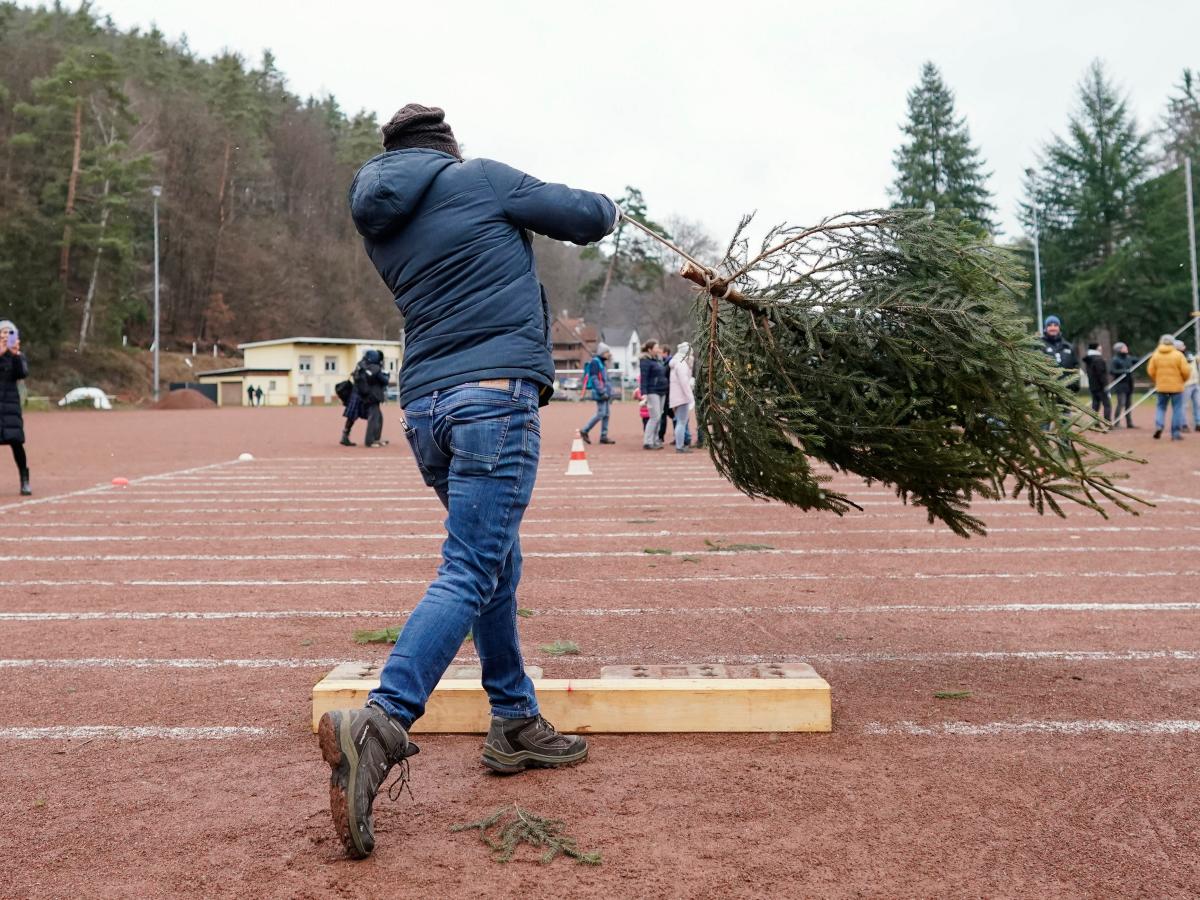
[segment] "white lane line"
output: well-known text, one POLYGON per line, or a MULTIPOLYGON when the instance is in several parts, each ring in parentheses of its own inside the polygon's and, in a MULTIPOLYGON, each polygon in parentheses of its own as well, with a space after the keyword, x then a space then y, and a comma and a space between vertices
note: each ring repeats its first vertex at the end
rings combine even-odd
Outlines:
POLYGON ((82 658, 32 659, 0 659, 0 669, 50 668, 54 669, 101 668, 136 669, 217 669, 224 668, 247 669, 293 669, 335 666, 347 661, 342 659, 271 659, 267 658, 227 659, 205 658, 82 658))
MULTIPOLYGON (((112 490, 112 484, 101 484, 95 486, 65 493, 41 497, 0 505, 0 511, 23 509, 39 505, 67 503, 72 499, 112 490)), ((149 483, 181 474, 212 470, 238 464, 236 459, 207 465, 130 479, 130 485, 149 483)))
MULTIPOLYGON (((323 578, 133 579, 115 580, 93 579, 42 579, 0 580, 0 588, 97 586, 152 587, 157 588, 216 587, 381 586, 429 585, 431 578, 323 578)), ((806 574, 796 573, 733 575, 672 575, 664 583, 727 583, 809 581, 896 581, 1011 580, 1040 579, 1062 576, 1062 569, 1016 573, 885 573, 876 575, 865 573, 806 574)), ((1071 578, 1126 579, 1200 577, 1200 570, 1123 571, 1072 573, 1071 578)), ((536 578, 539 582, 582 585, 628 583, 663 585, 665 576, 604 576, 597 579, 548 576, 536 578)))
POLYGON ((129 740, 151 739, 196 740, 213 740, 270 736, 280 732, 276 729, 246 726, 211 726, 189 727, 93 725, 86 726, 0 727, 0 740, 92 740, 102 738, 129 740))
MULTIPOLYGON (((1064 612, 1071 613, 1109 613, 1132 612, 1150 613, 1193 612, 1200 611, 1200 602, 1180 602, 1154 603, 1017 603, 961 605, 922 605, 902 604, 857 607, 849 606, 789 606, 691 607, 555 608, 531 610, 534 617, 624 618, 642 616, 680 616, 707 617, 810 614, 819 615, 901 615, 984 614, 1064 612)), ((0 612, 0 622, 101 621, 203 620, 208 621, 250 619, 273 620, 301 619, 406 618, 410 611, 406 609, 374 610, 318 610, 290 609, 286 610, 182 611, 54 611, 0 612)))
MULTIPOLYGON (((365 534, 360 532, 279 534, 97 535, 46 535, 0 536, 0 543, 150 543, 193 542, 210 543, 227 542, 244 544, 248 541, 285 542, 313 541, 330 542, 397 542, 421 540, 444 541, 447 532, 365 534)), ((830 529, 768 530, 709 529, 702 531, 646 530, 638 531, 540 532, 532 531, 521 533, 522 540, 554 540, 656 538, 672 537, 691 538, 709 534, 751 537, 797 537, 834 534, 830 529)), ((1149 526, 1057 527, 991 528, 989 534, 1080 534, 1200 531, 1200 525, 1179 525, 1170 527, 1149 526)), ((846 537, 854 535, 921 535, 958 542, 958 538, 945 529, 939 531, 928 528, 890 529, 869 528, 865 529, 838 529, 835 534, 846 537)))
MULTIPOLYGON (((908 721, 892 723, 869 722, 862 726, 861 732, 870 736, 1003 736, 1035 734, 1077 736, 1096 734, 1135 736, 1168 736, 1200 733, 1200 720, 1077 720, 1071 721, 1040 720, 1020 722, 996 722, 977 724, 962 722, 947 722, 923 725, 908 721)), ((163 739, 174 740, 221 740, 268 737, 284 733, 279 730, 252 726, 208 726, 186 727, 102 725, 80 726, 60 726, 40 727, 0 727, 0 740, 85 740, 106 739, 129 740, 163 739)))
POLYGON ((962 722, 946 722, 923 725, 909 721, 891 723, 869 722, 862 727, 864 734, 880 736, 896 735, 913 736, 1001 736, 1039 734, 1077 736, 1093 734, 1147 736, 1193 734, 1200 733, 1200 720, 1172 720, 1150 721, 1124 720, 1035 720, 1019 722, 996 722, 977 724, 962 722))
MULTIPOLYGON (((1192 553, 1195 549, 1193 545, 1152 547, 1144 546, 1043 546, 898 548, 892 547, 823 548, 800 548, 729 550, 706 548, 673 550, 671 555, 704 557, 755 556, 799 556, 890 555, 1003 555, 1043 553, 1057 554, 1166 553, 1192 553)), ((0 555, 0 562, 140 562, 173 561, 211 562, 336 561, 351 560, 374 561, 441 560, 441 553, 337 553, 297 554, 154 554, 0 555)), ((643 550, 615 550, 611 551, 523 551, 524 559, 588 559, 631 558, 654 559, 655 554, 648 554, 643 550)))
MULTIPOLYGON (((808 662, 865 664, 975 662, 1111 662, 1200 661, 1200 651, 1185 650, 1048 651, 979 651, 912 653, 867 652, 862 653, 756 654, 711 655, 699 650, 690 654, 652 654, 650 658, 639 656, 639 660, 659 664, 705 663, 731 665, 753 665, 761 663, 808 662)), ((179 669, 188 670, 243 669, 283 669, 328 668, 355 661, 335 658, 255 658, 233 659, 207 658, 116 658, 24 658, 0 659, 0 669, 179 669)), ((624 663, 630 660, 630 654, 570 656, 571 663, 604 664, 624 663)), ((479 664, 478 656, 464 655, 455 659, 456 664, 479 664)), ((527 650, 526 659, 545 660, 555 659, 527 650)))

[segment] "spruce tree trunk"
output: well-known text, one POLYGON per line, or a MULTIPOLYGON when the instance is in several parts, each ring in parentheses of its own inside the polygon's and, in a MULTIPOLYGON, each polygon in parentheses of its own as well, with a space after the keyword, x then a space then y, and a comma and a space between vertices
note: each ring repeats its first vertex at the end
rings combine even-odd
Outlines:
POLYGON ((99 226, 99 233, 89 285, 84 304, 77 347, 78 352, 82 352, 91 329, 92 310, 96 289, 105 233, 110 210, 105 201, 109 193, 111 184, 110 179, 106 179, 103 186, 101 202, 102 208, 99 226))
POLYGON ((65 289, 69 271, 69 261, 75 198, 80 171, 82 136, 82 123, 83 101, 77 98, 74 120, 74 141, 72 166, 69 178, 66 204, 63 243, 60 260, 59 278, 65 289))

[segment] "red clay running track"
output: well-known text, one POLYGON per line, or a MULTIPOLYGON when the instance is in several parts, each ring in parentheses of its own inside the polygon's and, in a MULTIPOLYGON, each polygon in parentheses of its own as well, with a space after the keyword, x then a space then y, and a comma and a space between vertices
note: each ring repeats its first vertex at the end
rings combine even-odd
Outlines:
POLYGON ((552 675, 588 675, 613 662, 811 660, 834 686, 833 735, 595 736, 590 762, 574 770, 501 779, 484 774, 475 737, 427 737, 413 768, 415 800, 379 801, 377 854, 361 864, 345 860, 327 817, 327 769, 308 730, 309 688, 338 660, 383 658, 386 648, 355 646, 354 630, 402 622, 436 567, 441 518, 401 441, 380 452, 337 447, 338 413, 321 409, 31 414, 28 425, 36 498, 0 497, 0 677, 5 685, 0 744, 8 804, 0 871, 3 896, 505 897, 550 895, 640 897, 1195 896, 1200 890, 1200 708, 1200 557, 1200 441, 1152 442, 1147 430, 1115 433, 1111 442, 1152 458, 1130 483, 1159 505, 1140 517, 1042 519, 1015 502, 981 506, 994 534, 963 542, 879 488, 836 479, 865 509, 843 519, 747 501, 720 479, 705 456, 641 452, 634 408, 616 409, 613 447, 590 447, 591 479, 564 478, 572 431, 590 410, 558 403, 544 415, 544 465, 526 523, 523 639, 528 658, 552 675), (584 846, 602 850, 603 866, 492 864, 476 839, 447 831, 510 800, 564 818, 584 846), (559 637, 579 643, 578 658, 548 658, 538 648, 559 637), (969 700, 935 700, 938 690, 970 690, 969 700), (108 486, 115 475, 133 480, 124 491, 108 486))

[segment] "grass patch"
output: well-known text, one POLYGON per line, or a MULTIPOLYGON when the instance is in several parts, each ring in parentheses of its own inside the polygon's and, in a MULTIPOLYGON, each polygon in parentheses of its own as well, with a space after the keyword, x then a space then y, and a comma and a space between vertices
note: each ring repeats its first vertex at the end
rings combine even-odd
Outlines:
POLYGON ((401 630, 400 626, 385 629, 367 630, 359 630, 354 632, 353 638, 355 643, 360 644, 383 643, 390 644, 394 644, 398 637, 401 630))
POLYGON ((776 549, 771 545, 751 543, 726 543, 722 541, 713 541, 705 538, 706 546, 709 551, 742 552, 749 552, 769 550, 776 549))
POLYGON ((552 656, 577 655, 580 653, 580 648, 574 641, 558 639, 550 644, 540 646, 541 651, 546 654, 552 656))
POLYGON ((669 549, 657 548, 644 548, 643 553, 650 555, 672 555, 673 551, 669 549))
POLYGON ((492 850, 492 860, 502 863, 511 861, 520 845, 527 844, 541 852, 540 862, 545 865, 562 855, 584 865, 600 865, 602 856, 599 851, 580 851, 577 840, 564 833, 564 821, 539 816, 512 803, 500 807, 478 821, 450 826, 450 832, 457 833, 476 830, 482 842, 492 850))
POLYGON ((700 561, 699 557, 688 555, 680 557, 680 561, 688 563, 699 563, 700 561))
POLYGON ((518 616, 527 618, 533 616, 534 614, 532 610, 527 608, 518 608, 517 613, 518 616))
MULTIPOLYGON (((374 643, 387 644, 395 644, 403 626, 397 626, 384 629, 368 630, 359 630, 354 632, 353 639, 356 644, 370 644, 374 643)), ((463 642, 473 642, 473 634, 469 630, 463 642)), ((302 645, 306 646, 312 644, 311 639, 302 645)))
POLYGON ((969 699, 973 693, 969 690, 941 690, 935 691, 933 695, 935 699, 952 700, 969 699))

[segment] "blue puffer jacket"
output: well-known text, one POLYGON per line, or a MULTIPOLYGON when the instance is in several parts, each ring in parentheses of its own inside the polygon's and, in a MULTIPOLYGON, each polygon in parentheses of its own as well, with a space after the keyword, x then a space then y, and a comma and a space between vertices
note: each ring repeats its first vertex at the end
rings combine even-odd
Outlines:
POLYGON ((640 387, 643 395, 657 394, 667 396, 669 388, 667 370, 662 360, 657 357, 642 353, 639 360, 640 372, 640 387))
POLYGON ((550 313, 537 275, 527 228, 556 240, 585 244, 599 240, 612 229, 617 208, 606 196, 542 182, 504 164, 480 158, 464 162, 446 153, 427 149, 402 149, 381 154, 363 165, 350 187, 351 213, 371 258, 405 318, 405 355, 400 381, 402 406, 433 391, 475 380, 506 377, 530 379, 544 386, 543 401, 548 400, 554 372, 550 348, 550 313))

